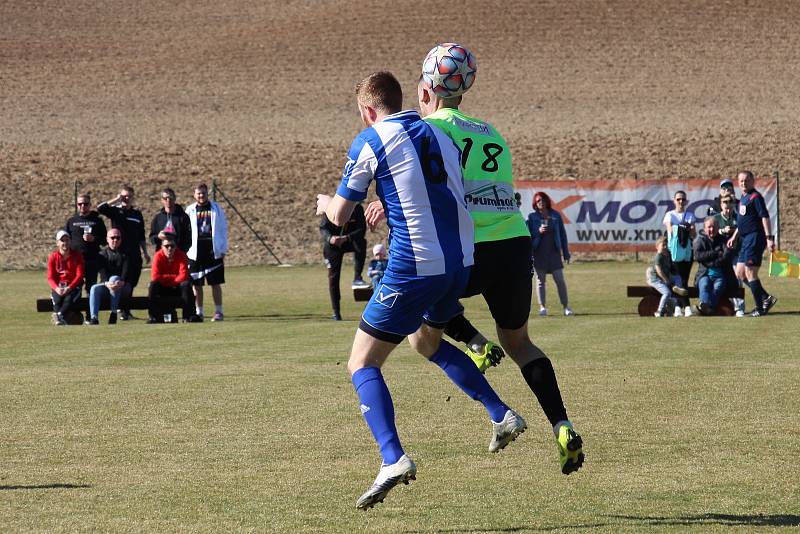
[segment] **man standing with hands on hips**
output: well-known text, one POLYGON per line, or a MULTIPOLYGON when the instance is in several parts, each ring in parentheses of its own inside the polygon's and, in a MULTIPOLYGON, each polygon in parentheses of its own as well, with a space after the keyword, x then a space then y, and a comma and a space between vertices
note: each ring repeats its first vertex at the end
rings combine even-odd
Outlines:
POLYGON ((736 238, 740 237, 740 248, 736 266, 736 276, 749 287, 754 298, 755 306, 751 313, 752 317, 759 317, 767 314, 777 301, 776 297, 767 293, 764 289, 758 275, 764 251, 767 247, 771 252, 775 250, 775 238, 772 233, 769 213, 763 196, 754 187, 755 179, 754 175, 750 170, 740 172, 737 177, 738 183, 742 193, 737 214, 737 228, 733 235, 728 241, 728 247, 735 248, 736 238))
POLYGON ((195 188, 194 195, 196 202, 186 207, 186 213, 189 218, 191 229, 191 246, 187 254, 189 261, 189 268, 194 291, 197 317, 202 321, 204 312, 203 303, 203 285, 207 284, 211 286, 215 310, 212 321, 223 321, 222 291, 221 284, 225 284, 224 271, 224 258, 228 251, 227 224, 225 215, 219 204, 208 199, 208 186, 202 182, 195 188))

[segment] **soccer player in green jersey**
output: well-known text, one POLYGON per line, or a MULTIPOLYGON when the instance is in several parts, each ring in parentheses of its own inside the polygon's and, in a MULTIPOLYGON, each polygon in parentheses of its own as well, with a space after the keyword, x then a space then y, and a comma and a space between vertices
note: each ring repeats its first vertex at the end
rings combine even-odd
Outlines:
MULTIPOLYGON (((524 378, 538 400, 554 431, 559 450, 561 469, 565 475, 578 470, 583 462, 582 440, 568 418, 551 361, 530 339, 527 326, 531 303, 532 285, 531 237, 515 199, 510 151, 504 139, 490 124, 459 111, 462 96, 444 98, 437 96, 421 76, 418 86, 418 102, 424 120, 445 131, 461 150, 461 163, 464 179, 465 200, 475 225, 475 261, 464 298, 482 293, 495 320, 500 343, 519 367, 524 378)), ((444 332, 458 341, 475 344, 477 332, 461 315, 450 322, 444 332)))

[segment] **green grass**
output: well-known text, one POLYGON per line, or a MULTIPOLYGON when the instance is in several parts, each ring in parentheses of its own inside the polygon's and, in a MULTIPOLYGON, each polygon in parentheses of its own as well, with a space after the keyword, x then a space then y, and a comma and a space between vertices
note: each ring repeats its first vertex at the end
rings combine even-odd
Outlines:
MULTIPOLYGON (((344 368, 358 315, 357 304, 346 300, 341 324, 330 321, 323 267, 229 269, 224 323, 149 326, 140 321, 100 327, 52 327, 47 314, 35 314, 33 300, 47 294, 43 272, 0 273, 0 532, 53 531, 252 532, 532 532, 748 531, 800 525, 800 408, 800 349, 798 345, 800 281, 768 278, 764 285, 781 298, 773 313, 762 319, 711 318, 671 319, 640 318, 634 314, 636 300, 624 298, 624 285, 643 283, 643 264, 591 263, 568 266, 567 279, 576 317, 531 318, 531 336, 553 359, 567 407, 585 441, 586 467, 567 478, 560 474, 552 434, 537 404, 510 359, 487 375, 502 397, 528 419, 529 431, 497 456, 485 451, 491 433, 484 410, 462 394, 437 369, 403 345, 391 356, 384 373, 395 400, 400 437, 419 469, 417 482, 393 490, 385 502, 367 513, 354 509, 355 500, 374 478, 380 461, 344 368)), ((492 324, 483 301, 467 301, 468 315, 488 334, 492 324)))

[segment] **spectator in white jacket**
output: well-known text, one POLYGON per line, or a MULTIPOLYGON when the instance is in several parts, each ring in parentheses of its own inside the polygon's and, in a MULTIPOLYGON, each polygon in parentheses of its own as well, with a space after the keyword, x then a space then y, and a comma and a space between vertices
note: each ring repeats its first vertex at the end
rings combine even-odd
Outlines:
POLYGON ((221 285, 225 283, 224 274, 224 258, 228 251, 227 222, 222 208, 215 202, 208 199, 208 185, 200 183, 195 189, 194 197, 197 202, 188 206, 185 211, 190 221, 192 242, 187 255, 189 259, 189 269, 194 291, 197 316, 202 320, 204 315, 203 300, 203 287, 206 283, 211 286, 215 310, 212 321, 223 321, 222 290, 221 285))

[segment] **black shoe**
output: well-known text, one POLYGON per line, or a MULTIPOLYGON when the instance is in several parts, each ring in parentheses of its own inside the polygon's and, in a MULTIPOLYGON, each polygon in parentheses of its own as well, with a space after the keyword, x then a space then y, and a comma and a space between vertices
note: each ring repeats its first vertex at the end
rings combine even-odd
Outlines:
POLYGON ((203 321, 203 316, 197 315, 190 315, 186 321, 186 322, 193 323, 202 323, 203 321))
POLYGON ((756 308, 749 314, 753 317, 760 317, 765 315, 766 314, 763 310, 756 308))
POLYGON ((68 324, 64 317, 62 313, 57 313, 56 316, 56 325, 59 326, 64 326, 68 324))
POLYGON ((109 316, 108 324, 116 324, 118 319, 117 312, 111 312, 109 316))
POLYGON ((771 309, 777 301, 777 297, 769 295, 762 301, 762 306, 763 314, 766 315, 771 309))
POLYGON ((335 321, 341 321, 342 319, 342 317, 340 313, 334 313, 331 318, 335 321))
POLYGON ((99 325, 99 320, 95 317, 91 317, 91 318, 84 322, 84 324, 93 325, 99 325))
MULTIPOLYGON (((159 322, 157 318, 151 316, 147 318, 146 324, 158 324, 159 322)), ((123 318, 123 320, 127 320, 125 319, 123 318)))
POLYGON ((122 321, 128 321, 133 319, 134 318, 130 312, 126 310, 123 310, 119 318, 122 321))

